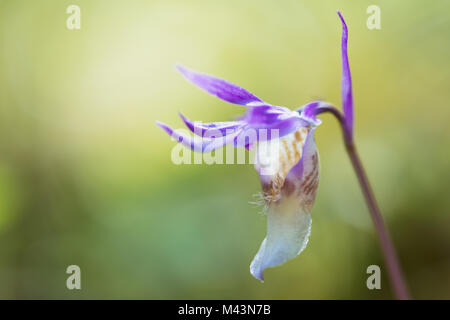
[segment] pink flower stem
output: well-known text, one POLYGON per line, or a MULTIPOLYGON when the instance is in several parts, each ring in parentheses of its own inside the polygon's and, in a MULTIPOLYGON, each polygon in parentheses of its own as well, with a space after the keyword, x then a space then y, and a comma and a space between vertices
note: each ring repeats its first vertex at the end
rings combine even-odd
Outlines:
POLYGON ((396 299, 403 300, 409 299, 409 295, 406 286, 401 267, 398 260, 395 249, 393 245, 385 225, 373 192, 352 138, 346 133, 348 132, 345 128, 345 123, 344 118, 339 110, 331 106, 323 107, 318 110, 317 114, 328 112, 334 115, 340 123, 343 133, 344 143, 357 177, 373 221, 388 272, 389 279, 396 299))

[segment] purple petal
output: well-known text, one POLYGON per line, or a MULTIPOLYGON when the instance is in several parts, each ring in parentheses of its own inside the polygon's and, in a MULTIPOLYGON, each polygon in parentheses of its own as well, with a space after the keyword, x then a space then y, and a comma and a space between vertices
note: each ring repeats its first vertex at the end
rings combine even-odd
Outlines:
POLYGON ((195 151, 200 152, 209 152, 219 148, 227 144, 232 143, 241 130, 237 130, 233 133, 225 136, 221 136, 219 132, 214 138, 198 138, 200 137, 194 138, 186 134, 177 132, 167 125, 161 122, 157 121, 156 124, 170 135, 174 139, 178 142, 195 151))
POLYGON ((249 107, 243 119, 249 124, 255 127, 263 127, 272 126, 273 121, 281 117, 281 118, 286 117, 290 115, 295 117, 295 113, 299 119, 297 112, 296 112, 284 107, 269 105, 271 104, 257 104, 259 105, 249 107))
POLYGON ((208 75, 196 72, 188 69, 180 65, 175 66, 185 77, 188 80, 202 89, 213 95, 214 95, 221 99, 234 104, 242 105, 246 105, 253 102, 261 102, 263 101, 251 93, 240 87, 232 83, 225 80, 221 79, 208 75))
POLYGON ((201 136, 211 136, 215 134, 215 132, 220 132, 222 136, 224 136, 241 127, 245 124, 243 121, 218 122, 208 123, 194 122, 190 120, 180 113, 178 114, 182 119, 188 128, 195 134, 201 136))
POLYGON ((306 127, 311 125, 301 117, 298 112, 289 109, 284 107, 267 105, 265 104, 257 106, 250 107, 243 118, 243 120, 247 122, 248 126, 246 130, 241 134, 245 134, 251 130, 256 130, 258 141, 272 140, 272 138, 280 138, 298 130, 301 127, 306 127), (267 129, 268 135, 261 134, 261 129, 267 129), (273 137, 271 133, 275 133, 275 136, 273 137), (278 130, 275 132, 271 130, 278 130))
POLYGON ((342 57, 342 69, 341 92, 343 109, 345 120, 345 129, 348 136, 351 140, 353 137, 353 103, 352 84, 347 50, 348 34, 348 28, 342 15, 338 10, 338 14, 342 22, 342 26, 343 28, 341 45, 342 57))
POLYGON ((329 104, 319 101, 314 101, 300 108, 301 112, 301 117, 308 122, 315 126, 319 125, 321 124, 321 120, 316 118, 317 111, 322 107, 329 104))

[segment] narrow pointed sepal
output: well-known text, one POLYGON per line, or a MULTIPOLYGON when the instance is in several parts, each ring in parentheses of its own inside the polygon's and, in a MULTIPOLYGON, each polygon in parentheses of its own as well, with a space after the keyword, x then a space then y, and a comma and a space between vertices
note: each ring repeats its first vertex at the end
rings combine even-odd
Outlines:
POLYGON ((156 124, 167 133, 175 140, 180 143, 194 151, 199 152, 210 152, 224 146, 235 142, 237 136, 241 133, 242 129, 238 129, 229 135, 221 136, 220 132, 217 132, 216 136, 208 138, 204 137, 193 137, 182 132, 174 130, 169 126, 157 120, 156 124))
POLYGON ((228 81, 209 75, 197 72, 189 69, 181 65, 177 65, 176 68, 187 80, 209 93, 216 96, 221 99, 230 103, 241 105, 246 105, 257 102, 263 102, 261 99, 239 86, 228 81))
POLYGON ((342 23, 341 55, 342 63, 341 93, 341 94, 344 117, 345 132, 349 139, 353 139, 353 133, 354 111, 353 101, 352 82, 349 63, 348 52, 348 29, 345 21, 341 13, 338 11, 339 17, 342 23))
POLYGON ((218 134, 222 136, 227 135, 244 126, 246 124, 242 121, 215 122, 209 123, 195 122, 190 120, 182 114, 180 112, 179 115, 190 131, 199 136, 214 136, 218 134))

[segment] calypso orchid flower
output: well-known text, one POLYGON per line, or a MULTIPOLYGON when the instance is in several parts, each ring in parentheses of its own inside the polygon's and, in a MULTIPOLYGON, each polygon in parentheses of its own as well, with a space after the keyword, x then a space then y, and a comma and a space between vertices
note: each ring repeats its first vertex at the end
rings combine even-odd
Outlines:
POLYGON ((295 111, 282 107, 269 104, 239 86, 215 77, 195 72, 177 65, 178 70, 190 81, 204 90, 228 102, 246 106, 247 110, 240 120, 229 122, 216 122, 204 124, 193 122, 180 114, 181 118, 191 131, 203 137, 201 140, 192 139, 189 135, 178 133, 160 121, 157 124, 176 140, 195 151, 208 152, 227 144, 233 144, 237 147, 251 148, 257 143, 255 167, 260 176, 268 222, 267 235, 250 266, 251 274, 262 281, 265 268, 279 265, 296 256, 304 249, 308 241, 311 225, 311 212, 319 180, 319 162, 314 137, 314 128, 322 122, 314 116, 317 110, 329 105, 319 101, 309 103, 295 111), (276 146, 277 150, 268 153, 276 146), (276 170, 264 170, 270 168, 276 170))
POLYGON ((332 106, 322 101, 313 101, 294 111, 284 107, 269 104, 241 87, 222 79, 193 71, 181 66, 177 66, 178 70, 191 82, 207 92, 230 103, 244 106, 247 108, 245 113, 238 121, 205 123, 194 122, 179 114, 188 128, 195 134, 202 136, 200 140, 176 131, 162 122, 156 123, 173 138, 194 151, 209 152, 228 144, 249 149, 257 145, 255 167, 260 177, 267 216, 267 234, 250 266, 250 272, 256 278, 263 281, 263 272, 266 268, 280 265, 301 253, 307 244, 311 229, 311 212, 319 182, 319 160, 314 138, 314 129, 322 123, 315 115, 332 106), (276 145, 276 152, 266 152, 273 149, 272 145, 276 145), (268 167, 276 170, 263 170, 268 167))
POLYGON ((342 69, 341 90, 343 113, 328 103, 320 101, 311 102, 294 111, 287 108, 269 104, 239 86, 215 77, 195 72, 180 66, 176 68, 191 82, 207 92, 230 103, 245 106, 247 112, 236 121, 225 122, 201 123, 193 122, 180 114, 183 121, 194 134, 203 137, 199 140, 175 131, 164 123, 156 123, 177 141, 197 152, 208 152, 229 144, 239 147, 253 148, 256 144, 256 153, 255 168, 260 176, 267 215, 267 234, 250 266, 250 271, 253 276, 263 281, 263 271, 267 268, 279 265, 297 256, 306 247, 311 228, 311 212, 319 181, 319 160, 314 138, 314 131, 321 122, 316 116, 326 112, 333 114, 341 125, 345 145, 359 182, 377 232, 389 275, 396 297, 400 299, 407 299, 408 295, 399 263, 368 180, 356 150, 353 137, 353 101, 352 84, 347 51, 348 31, 347 26, 340 12, 338 12, 342 25, 341 53, 342 57, 342 69), (267 153, 275 148, 276 152, 267 153), (275 170, 266 170, 267 166, 275 170))

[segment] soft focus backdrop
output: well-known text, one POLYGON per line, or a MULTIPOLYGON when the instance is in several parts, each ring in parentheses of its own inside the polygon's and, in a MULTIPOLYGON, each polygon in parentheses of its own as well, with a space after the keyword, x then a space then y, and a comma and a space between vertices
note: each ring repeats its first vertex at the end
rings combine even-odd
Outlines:
POLYGON ((258 208, 248 204, 260 190, 259 179, 251 165, 173 165, 170 153, 175 144, 154 122, 159 119, 177 128, 183 127, 176 113, 180 110, 192 119, 206 121, 229 120, 245 110, 208 95, 185 81, 172 67, 177 63, 227 79, 244 87, 268 102, 294 108, 319 97, 340 105, 340 49, 341 25, 335 10, 342 10, 350 29, 349 50, 355 97, 356 141, 399 254, 413 298, 450 298, 450 61, 450 1, 342 1, 258 0, 200 1, 6 0, 0 2, 0 298, 32 298, 242 299, 392 298, 370 218, 341 141, 340 129, 332 116, 322 115, 323 124, 317 131, 316 140, 321 156, 321 180, 313 213, 312 233, 308 247, 299 257, 278 268, 266 270, 264 285, 250 276, 248 267, 265 234, 266 223, 258 208), (372 264, 382 265, 382 291, 366 289, 366 267, 372 264), (66 289, 66 267, 74 263, 82 267, 82 291, 66 289), (81 30, 66 29, 66 7, 73 3, 81 7, 81 30), (381 30, 368 30, 366 8, 373 3, 381 7, 381 30))

